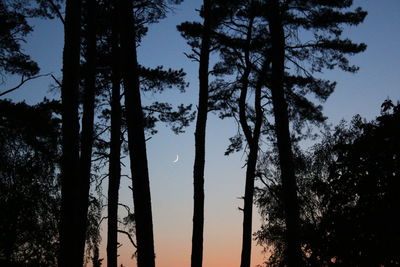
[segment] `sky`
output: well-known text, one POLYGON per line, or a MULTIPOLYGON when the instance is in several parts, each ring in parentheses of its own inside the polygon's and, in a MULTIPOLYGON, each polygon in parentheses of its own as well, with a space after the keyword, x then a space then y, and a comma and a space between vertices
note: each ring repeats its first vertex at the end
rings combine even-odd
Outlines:
MULTIPOLYGON (((338 82, 337 88, 324 105, 324 113, 328 118, 329 123, 336 124, 342 119, 350 120, 357 113, 368 119, 372 119, 379 114, 381 104, 385 99, 400 100, 400 33, 400 0, 356 0, 354 5, 363 7, 369 14, 363 24, 345 30, 345 35, 354 41, 367 43, 367 51, 351 58, 351 62, 359 66, 360 70, 355 75, 338 71, 327 71, 321 76, 338 82)), ((190 265, 191 230, 192 216, 192 173, 194 154, 194 122, 184 134, 176 135, 164 125, 158 125, 159 132, 147 142, 157 266, 162 267, 186 267, 190 265), (180 160, 173 164, 177 154, 180 160)), ((244 193, 244 173, 245 155, 240 152, 227 157, 223 155, 228 145, 228 139, 237 132, 237 125, 229 120, 221 120, 210 114, 207 127, 205 183, 205 222, 204 245, 204 267, 239 266, 240 262, 242 214, 237 207, 242 207, 241 197, 244 193)), ((182 68, 187 72, 187 80, 190 84, 185 94, 179 94, 177 90, 169 92, 162 96, 164 100, 174 103, 196 103, 198 90, 197 73, 198 65, 186 58, 183 52, 190 52, 189 48, 176 30, 176 25, 184 21, 199 20, 196 10, 202 2, 198 0, 186 0, 180 5, 165 19, 149 28, 149 32, 138 49, 139 61, 143 65, 152 67, 160 65, 177 69, 182 68)), ((63 43, 63 27, 58 21, 40 20, 31 20, 36 29, 28 38, 24 48, 41 67, 41 73, 52 73, 57 77, 61 77, 61 58, 63 43)), ((50 77, 45 77, 30 82, 6 97, 16 101, 25 101, 30 104, 34 104, 46 97, 51 98, 60 98, 57 93, 49 91, 50 77)), ((125 266, 136 266, 131 256, 133 250, 129 243, 121 236, 120 262, 125 266)), ((132 206, 132 195, 128 188, 130 181, 123 180, 120 187, 121 202, 132 206)), ((254 243, 252 255, 252 267, 262 263, 265 257, 262 253, 262 248, 254 243)), ((14 77, 6 77, 4 83, 0 85, 0 92, 18 83, 18 79, 14 77)), ((253 228, 255 232, 260 227, 260 219, 255 208, 253 228)), ((102 254, 105 258, 106 236, 102 241, 102 254)), ((142 101, 151 102, 154 96, 145 95, 142 101)), ((106 193, 106 182, 102 193, 106 193)), ((102 230, 106 230, 106 225, 102 224, 102 230)), ((129 174, 129 169, 124 169, 125 173, 129 174)))

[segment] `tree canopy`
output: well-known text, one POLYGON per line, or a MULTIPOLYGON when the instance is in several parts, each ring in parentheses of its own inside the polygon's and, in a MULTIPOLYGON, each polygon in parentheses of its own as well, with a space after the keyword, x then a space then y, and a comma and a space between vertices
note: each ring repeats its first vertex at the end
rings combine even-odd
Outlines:
MULTIPOLYGON (((315 145, 307 152, 302 152, 298 149, 296 155, 296 173, 298 177, 301 212, 301 241, 304 261, 307 266, 317 266, 334 263, 339 266, 396 265, 400 260, 397 252, 399 248, 399 220, 396 214, 399 207, 399 184, 398 173, 400 144, 398 138, 400 131, 400 106, 386 100, 382 106, 382 114, 374 120, 369 122, 356 115, 350 124, 343 122, 333 129, 326 131, 321 141, 315 145)), ((279 266, 284 259, 283 248, 285 246, 283 241, 284 223, 280 206, 281 200, 279 196, 281 186, 277 176, 279 169, 271 156, 262 167, 260 175, 266 186, 258 190, 257 203, 266 222, 257 234, 257 238, 260 243, 268 244, 275 252, 272 256, 270 266, 279 266)))
MULTIPOLYGON (((187 103, 191 96, 174 99, 164 93, 174 88, 183 93, 189 88, 187 70, 175 62, 165 63, 159 58, 146 59, 145 39, 150 27, 166 18, 180 0, 1 0, 0 5, 0 85, 19 77, 21 82, 12 88, 0 91, 0 96, 9 95, 30 80, 51 75, 57 86, 61 101, 47 99, 32 105, 0 99, 0 266, 83 266, 91 260, 93 266, 117 267, 120 263, 121 234, 128 238, 138 267, 155 267, 157 247, 153 223, 153 209, 152 194, 159 191, 151 189, 153 169, 163 166, 147 156, 150 142, 151 156, 161 151, 163 142, 151 140, 159 124, 166 123, 175 134, 180 134, 197 117, 194 133, 193 204, 191 267, 203 267, 204 228, 207 223, 206 187, 208 138, 221 138, 207 133, 209 117, 213 115, 231 120, 232 129, 225 155, 243 150, 244 185, 243 204, 239 209, 243 213, 241 267, 251 267, 253 236, 270 254, 265 266, 400 266, 400 220, 396 214, 400 207, 400 137, 400 104, 387 100, 381 105, 381 114, 369 122, 357 114, 350 123, 343 121, 335 126, 328 125, 322 106, 336 89, 335 77, 324 74, 332 70, 355 74, 359 69, 349 59, 367 50, 365 44, 346 36, 348 29, 364 22, 367 12, 350 0, 205 0, 197 11, 200 20, 182 22, 176 28, 188 45, 189 53, 181 52, 197 64, 197 105, 187 103), (34 29, 36 19, 51 19, 57 15, 64 28, 64 50, 60 52, 62 81, 58 81, 52 74, 40 74, 40 67, 25 48, 34 29), (262 227, 253 235, 253 204, 258 206, 262 219, 262 227), (102 223, 107 223, 107 261, 100 248, 102 223), (130 190, 132 202, 128 206, 119 195, 121 184, 130 190), (101 194, 108 185, 107 197, 101 194), (128 213, 124 219, 121 210, 128 213)), ((151 48, 163 48, 162 37, 155 36, 160 41, 151 48)))
POLYGON ((47 100, 34 106, 30 106, 24 103, 15 103, 5 100, 0 100, 0 208, 1 212, 0 221, 0 263, 5 266, 9 266, 26 264, 30 266, 56 266, 58 249, 58 232, 60 197, 59 171, 58 167, 60 155, 59 138, 60 130, 59 103, 47 100))

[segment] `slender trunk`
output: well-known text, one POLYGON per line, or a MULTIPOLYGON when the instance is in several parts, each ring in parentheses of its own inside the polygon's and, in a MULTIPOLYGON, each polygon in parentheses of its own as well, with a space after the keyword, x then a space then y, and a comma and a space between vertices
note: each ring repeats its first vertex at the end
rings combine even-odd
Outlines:
MULTIPOLYGON (((254 193, 254 184, 256 176, 256 168, 258 156, 260 134, 263 120, 263 114, 261 104, 261 91, 264 83, 268 65, 268 61, 266 60, 257 81, 255 92, 255 112, 256 112, 254 129, 250 135, 250 128, 245 120, 241 119, 240 122, 242 128, 246 128, 249 135, 246 137, 249 147, 249 153, 247 161, 246 175, 243 217, 242 249, 241 260, 241 267, 249 267, 251 262, 252 220, 253 201, 254 193)), ((245 115, 243 101, 242 97, 246 99, 246 93, 241 94, 241 104, 240 106, 242 117, 245 115)), ((248 90, 243 88, 241 89, 246 91, 248 90)))
POLYGON ((204 179, 205 157, 205 149, 206 127, 208 108, 208 81, 210 46, 210 22, 211 0, 204 0, 203 4, 204 12, 204 23, 203 28, 201 49, 200 54, 199 77, 199 97, 198 110, 195 133, 195 155, 193 171, 194 201, 193 219, 192 242, 191 267, 201 267, 203 259, 203 242, 204 220, 204 179))
POLYGON ((112 28, 112 84, 111 116, 111 136, 109 168, 108 206, 108 221, 107 244, 107 267, 117 267, 117 250, 118 238, 117 240, 118 232, 118 202, 121 170, 120 161, 121 139, 121 122, 120 83, 121 79, 120 77, 119 62, 120 58, 119 51, 119 41, 117 19, 117 15, 114 7, 114 16, 112 28))
POLYGON ((120 21, 121 55, 123 55, 122 66, 122 75, 124 83, 125 101, 125 105, 127 112, 128 142, 132 180, 132 185, 136 226, 137 250, 137 262, 138 267, 155 267, 154 243, 151 202, 149 178, 144 129, 144 121, 141 103, 140 89, 137 58, 136 43, 135 19, 133 13, 132 1, 128 0, 122 0, 120 6, 120 21))
POLYGON ((284 94, 284 87, 283 83, 284 75, 285 47, 285 39, 281 16, 281 11, 278 0, 271 0, 270 19, 270 28, 272 47, 271 46, 272 64, 272 70, 271 89, 273 109, 275 120, 275 124, 281 174, 286 227, 287 257, 289 267, 294 267, 301 266, 301 256, 299 234, 299 211, 297 195, 297 189, 295 173, 294 169, 293 158, 289 128, 288 109, 284 94))
MULTIPOLYGON (((244 205, 243 210, 243 226, 242 236, 241 267, 249 267, 251 262, 252 220, 253 201, 254 189, 255 170, 257 161, 258 145, 258 138, 255 139, 256 132, 253 133, 247 121, 246 110, 246 101, 249 83, 249 76, 251 71, 250 52, 250 45, 252 37, 253 25, 254 19, 252 16, 247 27, 246 45, 244 53, 245 63, 245 67, 243 75, 241 78, 241 83, 242 83, 239 101, 239 121, 249 147, 249 152, 247 162, 245 185, 244 205)), ((256 104, 259 99, 255 99, 256 104)))
POLYGON ((83 262, 85 247, 87 223, 87 218, 89 199, 89 195, 91 172, 91 165, 93 141, 94 117, 95 86, 96 72, 95 64, 96 52, 96 39, 95 18, 96 0, 87 0, 86 5, 87 10, 86 49, 85 59, 86 57, 84 88, 83 105, 82 126, 80 164, 78 190, 80 190, 79 211, 79 231, 77 232, 78 246, 81 262, 79 266, 83 266, 83 262))
POLYGON ((61 217, 60 228, 60 248, 58 265, 64 267, 79 266, 82 261, 79 257, 79 253, 75 235, 80 227, 77 214, 79 203, 78 204, 79 195, 75 187, 79 180, 78 172, 79 162, 79 128, 78 105, 79 84, 80 46, 81 10, 81 0, 67 0, 66 3, 64 51, 63 52, 63 78, 61 91, 62 105, 62 146, 63 152, 61 166, 62 178, 61 182, 62 188, 61 217))
POLYGON ((241 262, 240 267, 249 267, 251 262, 251 252, 252 230, 252 220, 253 202, 254 188, 255 172, 257 160, 258 148, 258 141, 256 148, 254 143, 249 144, 250 149, 247 161, 246 175, 245 190, 244 202, 243 215, 243 222, 242 243, 241 262))

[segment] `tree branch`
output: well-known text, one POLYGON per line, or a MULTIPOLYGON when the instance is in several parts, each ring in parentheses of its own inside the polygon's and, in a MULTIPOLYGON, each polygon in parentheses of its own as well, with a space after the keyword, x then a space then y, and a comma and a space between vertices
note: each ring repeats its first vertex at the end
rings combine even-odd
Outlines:
POLYGON ((129 206, 126 205, 122 203, 118 203, 118 205, 123 207, 127 210, 128 214, 132 214, 131 213, 129 206))
POLYGON ((23 75, 21 78, 21 79, 20 83, 16 86, 12 88, 7 90, 0 93, 0 97, 1 97, 18 89, 27 82, 34 79, 42 77, 51 75, 49 72, 48 74, 44 74, 33 76, 26 78, 25 79, 23 75))
POLYGON ((60 19, 63 24, 65 24, 65 22, 64 18, 61 13, 56 4, 51 0, 47 0, 51 6, 53 10, 56 14, 59 19, 60 19))
POLYGON ((61 89, 62 85, 60 81, 52 74, 51 75, 51 76, 53 79, 61 89))
POLYGON ((122 233, 126 235, 127 235, 127 236, 134 247, 137 248, 137 246, 133 240, 130 234, 130 233, 127 232, 122 230, 117 230, 117 232, 122 233))

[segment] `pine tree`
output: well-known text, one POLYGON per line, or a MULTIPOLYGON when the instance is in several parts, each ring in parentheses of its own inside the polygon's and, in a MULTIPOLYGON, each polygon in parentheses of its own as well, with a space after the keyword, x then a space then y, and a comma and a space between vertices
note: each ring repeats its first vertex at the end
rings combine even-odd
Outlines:
MULTIPOLYGON (((132 177, 132 186, 134 206, 137 247, 137 261, 139 267, 153 267, 155 263, 153 228, 150 189, 148 167, 146 151, 145 134, 146 126, 155 122, 146 117, 141 101, 141 90, 146 87, 146 81, 152 90, 156 90, 163 87, 165 82, 158 83, 153 80, 141 81, 139 79, 140 75, 155 75, 164 78, 166 78, 165 73, 174 73, 171 69, 166 72, 159 68, 152 70, 142 67, 138 63, 136 46, 146 29, 144 25, 147 23, 153 23, 164 17, 166 12, 166 5, 164 1, 158 1, 154 3, 146 1, 142 1, 135 2, 135 6, 130 0, 124 0, 118 3, 120 39, 122 60, 121 61, 121 72, 124 85, 124 94, 128 135, 128 144, 132 177)), ((170 105, 156 102, 149 109, 148 114, 152 114, 160 109, 171 109, 170 105)), ((191 119, 184 116, 191 107, 180 106, 178 119, 185 124, 191 119)), ((162 120, 176 121, 176 119, 170 120, 171 113, 161 117, 162 120)), ((183 72, 179 71, 174 74, 178 74, 178 81, 183 72)), ((175 130, 179 132, 181 128, 179 125, 175 130)), ((171 80, 166 79, 166 83, 171 83, 171 80)), ((178 3, 181 1, 173 1, 178 3)))
MULTIPOLYGON (((315 106, 303 95, 312 92, 321 100, 325 100, 334 89, 335 84, 315 78, 313 73, 320 72, 326 68, 331 69, 337 67, 345 71, 355 72, 358 68, 350 65, 346 55, 351 55, 364 51, 366 47, 364 44, 354 44, 350 40, 341 38, 343 24, 356 25, 362 22, 367 14, 359 8, 354 11, 342 11, 352 6, 352 1, 307 1, 303 0, 282 2, 278 0, 266 1, 266 17, 268 21, 271 40, 271 80, 270 87, 272 99, 273 112, 275 120, 275 131, 279 156, 282 185, 282 197, 285 213, 286 235, 286 254, 288 266, 302 266, 301 240, 299 229, 299 205, 297 197, 297 187, 293 161, 292 142, 290 134, 289 123, 291 111, 288 104, 297 102, 299 109, 298 113, 302 115, 306 110, 314 110, 317 115, 321 109, 315 106), (306 41, 297 35, 300 30, 311 31, 314 37, 312 41, 306 41), (297 69, 296 75, 284 71, 289 65, 297 69)), ((324 119, 318 115, 315 120, 324 119)))
POLYGON ((297 196, 297 188, 293 162, 292 145, 290 136, 288 108, 284 94, 284 83, 285 39, 282 21, 282 16, 278 0, 271 0, 270 5, 271 9, 269 17, 269 26, 271 37, 271 48, 272 62, 271 87, 271 91, 277 141, 277 145, 279 153, 280 168, 281 172, 283 202, 285 213, 287 250, 288 266, 301 266, 301 257, 299 231, 299 206, 297 196))
POLYGON ((229 12, 228 8, 232 1, 204 0, 200 13, 203 20, 202 24, 194 22, 185 22, 179 25, 178 29, 191 47, 193 52, 189 57, 199 62, 199 92, 198 109, 195 133, 195 155, 193 171, 193 179, 194 197, 192 242, 191 263, 191 267, 201 267, 203 259, 203 242, 204 220, 204 179, 205 157, 206 128, 210 102, 209 95, 210 88, 209 83, 209 64, 210 54, 215 48, 212 40, 216 29, 229 12))
MULTIPOLYGON (((193 171, 194 197, 193 223, 192 240, 191 267, 201 267, 203 258, 203 240, 204 218, 204 177, 205 155, 205 147, 206 125, 208 110, 208 80, 210 48, 211 16, 211 10, 212 0, 203 0, 202 15, 204 20, 200 36, 201 40, 199 55, 199 97, 195 136, 195 155, 193 171)), ((181 27, 180 30, 185 29, 181 27)))
MULTIPOLYGON (((355 25, 361 22, 366 14, 360 9, 340 13, 335 8, 348 8, 352 3, 330 3, 315 1, 287 1, 276 9, 277 2, 272 1, 242 1, 226 26, 220 28, 216 36, 216 43, 222 59, 214 68, 213 72, 224 77, 213 84, 212 104, 214 109, 221 109, 221 118, 234 116, 241 126, 244 137, 240 134, 232 138, 227 154, 242 149, 243 138, 247 141, 248 155, 247 168, 251 167, 250 156, 254 155, 251 147, 254 142, 251 135, 256 128, 256 105, 250 106, 245 103, 247 88, 252 88, 256 93, 257 77, 263 76, 261 103, 265 123, 262 129, 267 138, 277 141, 282 161, 281 169, 282 177, 285 181, 283 197, 287 214, 288 236, 288 246, 292 259, 298 259, 299 251, 292 247, 299 248, 295 229, 298 221, 298 204, 296 198, 296 187, 293 171, 291 150, 290 121, 296 133, 301 133, 304 126, 311 124, 320 125, 326 119, 322 113, 322 107, 313 103, 306 95, 314 94, 315 98, 323 102, 334 91, 335 83, 318 78, 313 74, 327 68, 338 67, 346 71, 355 72, 357 68, 349 64, 346 55, 360 52, 365 49, 365 44, 355 44, 348 40, 340 38, 342 30, 340 25, 344 23, 355 25), (311 41, 299 36, 299 32, 311 30, 315 33, 311 41), (265 122, 275 120, 274 127, 265 122), (253 13, 249 12, 251 4, 255 6, 253 13), (273 129, 275 137, 269 136, 273 129), (284 71, 289 68, 295 71, 284 71)), ((252 203, 255 169, 246 174, 246 180, 252 182, 246 188, 244 209, 246 225, 249 225, 249 207, 246 203, 252 203)), ((242 253, 242 266, 250 266, 251 227, 244 227, 244 231, 242 253)), ((300 266, 298 261, 294 266, 300 266)))
POLYGON ((49 75, 47 74, 39 74, 40 69, 37 63, 31 59, 29 55, 24 52, 21 45, 26 42, 26 37, 34 30, 30 19, 35 18, 52 18, 62 0, 55 0, 50 3, 47 1, 36 1, 15 0, 11 1, 0 1, 0 19, 1 23, 0 28, 0 73, 5 79, 5 75, 16 75, 20 76, 20 81, 17 85, 0 92, 0 97, 8 94, 20 88, 27 82, 33 79, 49 75))

